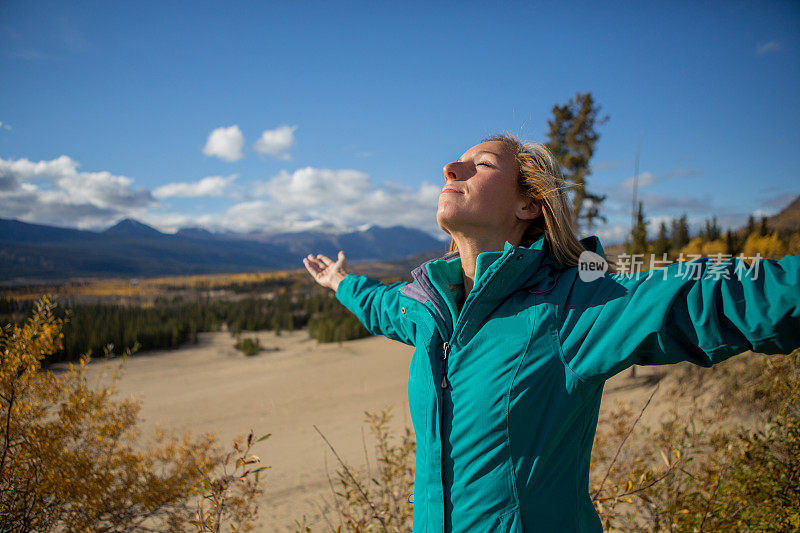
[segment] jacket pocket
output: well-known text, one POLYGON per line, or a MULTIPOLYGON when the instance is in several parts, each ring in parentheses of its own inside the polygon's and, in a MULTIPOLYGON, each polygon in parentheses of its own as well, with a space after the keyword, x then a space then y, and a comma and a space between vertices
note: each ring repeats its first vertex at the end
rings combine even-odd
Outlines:
POLYGON ((522 523, 519 508, 515 508, 499 517, 498 524, 495 530, 499 533, 523 533, 522 523))

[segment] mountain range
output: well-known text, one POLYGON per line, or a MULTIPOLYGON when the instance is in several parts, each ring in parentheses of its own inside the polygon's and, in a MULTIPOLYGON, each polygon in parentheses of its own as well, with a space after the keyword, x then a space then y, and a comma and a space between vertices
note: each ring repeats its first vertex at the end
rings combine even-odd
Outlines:
MULTIPOLYGON (((425 259, 442 254, 448 245, 421 231, 401 226, 387 227, 373 226, 363 230, 343 233, 312 231, 285 233, 213 233, 201 228, 184 228, 173 234, 167 234, 133 219, 125 219, 102 232, 53 227, 0 218, 0 284, 18 284, 47 280, 62 280, 75 277, 136 277, 273 270, 302 267, 300 260, 309 253, 323 253, 333 258, 340 249, 345 250, 349 261, 391 262, 396 266, 403 265, 405 272, 425 259)), ((767 221, 770 229, 788 233, 800 231, 800 195, 767 221)), ((624 245, 606 246, 606 254, 621 253, 624 245)))
POLYGON ((102 232, 61 228, 0 218, 0 283, 23 283, 29 281, 63 279, 74 277, 136 277, 227 272, 258 271, 302 267, 301 258, 310 253, 322 253, 332 257, 342 248, 350 261, 381 261, 399 259, 424 252, 441 253, 447 245, 419 230, 401 226, 387 227, 372 226, 365 230, 342 233, 311 231, 288 233, 215 234, 200 228, 185 228, 174 234, 167 234, 133 219, 125 219, 102 232))

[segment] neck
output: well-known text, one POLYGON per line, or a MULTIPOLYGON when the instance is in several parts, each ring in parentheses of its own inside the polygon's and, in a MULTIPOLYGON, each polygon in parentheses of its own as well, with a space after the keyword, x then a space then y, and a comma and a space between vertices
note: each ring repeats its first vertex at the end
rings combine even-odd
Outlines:
POLYGON ((465 295, 469 293, 474 286, 477 257, 481 252, 499 251, 503 250, 506 240, 513 245, 518 245, 521 237, 516 237, 509 238, 496 235, 475 236, 473 235, 468 236, 464 234, 450 233, 457 246, 461 260, 461 264, 463 272, 465 295))

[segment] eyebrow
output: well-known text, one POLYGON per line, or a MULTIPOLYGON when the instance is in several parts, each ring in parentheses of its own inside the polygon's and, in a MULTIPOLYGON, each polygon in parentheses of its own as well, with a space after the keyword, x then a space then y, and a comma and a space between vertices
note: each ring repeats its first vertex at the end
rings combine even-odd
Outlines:
MULTIPOLYGON (((480 154, 489 154, 494 156, 500 158, 500 155, 494 152, 493 152, 486 150, 482 150, 475 153, 476 156, 480 154)), ((461 162, 462 162, 462 159, 460 158, 456 161, 461 162)))

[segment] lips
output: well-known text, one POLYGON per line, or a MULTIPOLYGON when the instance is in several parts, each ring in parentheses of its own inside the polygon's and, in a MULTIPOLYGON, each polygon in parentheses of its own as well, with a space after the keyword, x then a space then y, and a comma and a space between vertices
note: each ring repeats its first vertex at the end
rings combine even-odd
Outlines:
POLYGON ((460 190, 452 186, 444 186, 440 194, 449 193, 465 194, 460 190))

